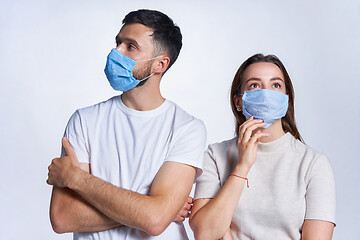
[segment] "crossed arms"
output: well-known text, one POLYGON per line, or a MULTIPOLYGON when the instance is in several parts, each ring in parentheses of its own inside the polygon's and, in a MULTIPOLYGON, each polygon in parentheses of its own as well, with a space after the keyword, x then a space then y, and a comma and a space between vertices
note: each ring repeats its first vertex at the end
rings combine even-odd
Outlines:
MULTIPOLYGON (((90 165, 86 164, 80 164, 68 141, 65 137, 63 140, 63 146, 67 156, 53 159, 52 163, 49 167, 48 185, 49 184, 54 186, 50 207, 50 218, 54 231, 58 233, 71 232, 89 232, 105 230, 123 225, 139 229, 153 235, 158 235, 162 233, 174 219, 187 201, 188 196, 191 190, 196 171, 195 167, 175 162, 165 162, 158 172, 152 184, 149 195, 145 195, 134 192, 115 186, 96 177, 90 174, 90 165)), ((187 208, 190 208, 190 204, 186 203, 187 208)))

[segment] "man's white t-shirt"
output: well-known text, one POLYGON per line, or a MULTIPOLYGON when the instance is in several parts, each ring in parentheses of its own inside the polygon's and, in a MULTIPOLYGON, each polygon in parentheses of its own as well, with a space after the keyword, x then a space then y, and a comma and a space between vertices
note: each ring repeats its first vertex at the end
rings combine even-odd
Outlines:
MULTIPOLYGON (((206 140, 206 130, 202 121, 195 118, 187 113, 174 103, 166 99, 158 108, 148 111, 139 111, 128 108, 123 103, 120 96, 116 96, 106 101, 92 106, 77 110, 70 119, 65 131, 65 135, 69 140, 80 162, 91 164, 91 174, 116 186, 143 194, 148 194, 156 174, 165 161, 171 161, 186 164, 197 168, 197 176, 202 173, 203 156, 206 140)), ((74 239, 97 239, 101 240, 120 239, 188 239, 183 224, 172 222, 168 228, 160 235, 155 237, 136 229, 124 226, 104 231, 88 233, 74 233, 74 239)))

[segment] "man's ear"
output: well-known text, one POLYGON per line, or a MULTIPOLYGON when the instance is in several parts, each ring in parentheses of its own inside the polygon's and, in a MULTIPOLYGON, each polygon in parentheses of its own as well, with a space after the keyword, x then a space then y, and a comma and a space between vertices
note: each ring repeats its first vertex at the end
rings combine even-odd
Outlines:
POLYGON ((238 111, 242 111, 242 97, 240 96, 234 95, 233 98, 233 100, 235 104, 236 108, 238 111))
POLYGON ((170 62, 170 58, 166 56, 162 56, 161 58, 156 59, 155 63, 156 63, 155 67, 154 68, 154 73, 159 74, 160 72, 160 74, 164 72, 165 72, 168 67, 170 62))

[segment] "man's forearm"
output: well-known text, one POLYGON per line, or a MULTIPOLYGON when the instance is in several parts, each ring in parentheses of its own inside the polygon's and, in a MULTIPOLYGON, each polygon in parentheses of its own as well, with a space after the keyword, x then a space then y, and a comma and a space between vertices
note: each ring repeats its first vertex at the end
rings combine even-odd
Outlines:
POLYGON ((144 195, 117 187, 96 177, 92 176, 89 172, 81 169, 75 154, 71 148, 70 143, 64 138, 63 143, 67 156, 53 159, 49 168, 48 178, 47 183, 54 186, 70 188, 80 195, 84 200, 101 212, 118 223, 144 231, 152 235, 158 235, 162 233, 173 220, 183 205, 190 193, 196 172, 196 168, 185 164, 168 161, 163 163, 152 183, 149 195, 144 195))
POLYGON ((163 196, 148 196, 117 187, 111 184, 93 176, 79 169, 73 181, 69 183, 69 187, 78 193, 83 198, 104 214, 115 221, 127 226, 139 229, 153 235, 158 235, 169 225, 182 206, 171 206, 164 203, 172 201, 163 196), (160 213, 169 213, 167 214, 158 214, 160 213))
POLYGON ((109 229, 121 226, 121 224, 108 217, 92 206, 83 199, 75 192, 67 188, 62 188, 54 187, 52 197, 50 208, 50 218, 52 226, 55 232, 59 233, 72 232, 81 232, 100 231, 109 229))

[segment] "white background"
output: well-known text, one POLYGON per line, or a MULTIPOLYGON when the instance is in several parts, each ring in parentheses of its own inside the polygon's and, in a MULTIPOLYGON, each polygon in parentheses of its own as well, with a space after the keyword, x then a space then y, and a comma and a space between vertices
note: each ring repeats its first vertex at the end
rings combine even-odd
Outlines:
POLYGON ((218 142, 233 137, 233 119, 228 99, 231 82, 238 67, 245 59, 255 53, 276 54, 284 63, 293 81, 296 95, 296 117, 299 129, 307 144, 328 156, 335 172, 337 192, 337 224, 333 239, 360 239, 359 217, 360 173, 360 96, 359 92, 360 68, 360 2, 356 0, 280 1, 257 0, 249 1, 157 1, 84 1, 51 1, 47 0, 17 1, 0 1, 0 101, 1 105, 0 134, 1 165, 0 170, 0 238, 8 240, 15 239, 37 240, 42 239, 71 239, 71 234, 59 235, 52 232, 48 216, 51 187, 46 185, 47 167, 52 159, 60 154, 60 143, 67 120, 75 110, 105 100, 118 93, 111 89, 103 72, 107 54, 115 45, 114 38, 121 26, 121 21, 127 12, 141 8, 157 9, 169 15, 182 29, 184 45, 177 62, 162 80, 162 91, 164 96, 205 122, 208 133, 208 143, 218 142))

